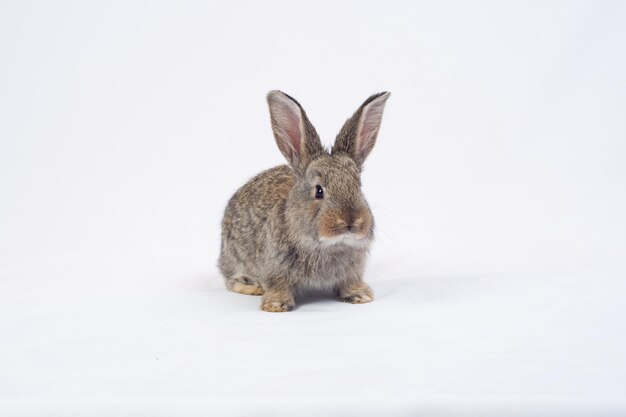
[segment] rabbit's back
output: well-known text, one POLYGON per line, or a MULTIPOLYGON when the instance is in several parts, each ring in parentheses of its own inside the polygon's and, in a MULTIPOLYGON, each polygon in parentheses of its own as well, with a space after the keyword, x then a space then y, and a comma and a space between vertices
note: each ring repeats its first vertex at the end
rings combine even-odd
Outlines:
POLYGON ((229 201, 225 212, 224 223, 235 221, 253 221, 256 216, 261 217, 266 216, 280 208, 284 203, 295 182, 295 176, 290 168, 286 165, 281 165, 262 172, 254 177, 236 191, 229 201))

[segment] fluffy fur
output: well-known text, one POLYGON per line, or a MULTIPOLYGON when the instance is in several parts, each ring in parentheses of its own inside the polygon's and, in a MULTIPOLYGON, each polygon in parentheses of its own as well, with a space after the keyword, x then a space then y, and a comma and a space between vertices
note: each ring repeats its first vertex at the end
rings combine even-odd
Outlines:
POLYGON ((379 93, 368 98, 344 125, 337 137, 331 153, 324 149, 317 133, 298 101, 279 91, 272 91, 268 95, 272 127, 278 147, 289 163, 260 173, 238 190, 228 202, 222 224, 222 240, 219 266, 229 290, 250 295, 263 295, 261 306, 262 310, 275 312, 290 311, 295 305, 295 294, 302 289, 333 290, 339 300, 352 303, 365 303, 373 300, 373 292, 362 279, 368 250, 374 235, 374 219, 361 190, 360 176, 363 162, 374 146, 378 133, 385 103, 390 93, 379 93), (316 198, 316 188, 319 184, 323 190, 323 198, 316 198))

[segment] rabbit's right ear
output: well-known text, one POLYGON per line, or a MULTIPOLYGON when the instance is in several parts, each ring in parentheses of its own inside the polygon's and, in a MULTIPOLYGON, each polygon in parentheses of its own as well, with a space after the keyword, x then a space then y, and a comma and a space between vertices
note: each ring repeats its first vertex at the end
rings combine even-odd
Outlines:
POLYGON ((309 162, 316 156, 324 152, 320 139, 299 103, 294 99, 281 91, 273 90, 268 93, 267 98, 269 106, 273 132, 279 149, 293 168, 300 172, 304 172, 309 162))

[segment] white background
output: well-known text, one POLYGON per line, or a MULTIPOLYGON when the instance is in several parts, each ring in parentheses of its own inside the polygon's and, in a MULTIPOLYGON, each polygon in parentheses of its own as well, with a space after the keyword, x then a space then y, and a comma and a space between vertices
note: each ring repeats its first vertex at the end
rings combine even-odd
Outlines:
POLYGON ((626 413, 626 4, 622 2, 248 2, 0 2, 0 414, 5 415, 252 415, 464 415, 605 415, 626 413), (328 146, 343 122, 371 92, 391 90, 378 143, 366 165, 363 188, 376 216, 378 238, 365 275, 378 297, 369 305, 347 305, 322 297, 305 298, 291 314, 261 313, 258 298, 226 292, 216 267, 221 214, 229 196, 252 175, 284 162, 273 141, 264 94, 278 88, 300 100, 328 146))

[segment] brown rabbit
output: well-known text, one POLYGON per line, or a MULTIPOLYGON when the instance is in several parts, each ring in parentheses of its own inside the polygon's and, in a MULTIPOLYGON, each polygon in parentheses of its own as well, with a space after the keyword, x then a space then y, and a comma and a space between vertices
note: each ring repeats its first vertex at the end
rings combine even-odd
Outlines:
POLYGON ((375 94, 368 98, 342 128, 330 152, 323 147, 316 131, 298 101, 279 91, 271 91, 267 96, 273 130, 277 145, 289 164, 272 168, 255 176, 232 196, 226 208, 222 225, 222 240, 219 266, 229 290, 249 295, 263 295, 261 307, 265 311, 282 312, 291 310, 295 305, 294 294, 301 289, 332 289, 339 300, 351 303, 366 303, 373 300, 373 292, 363 279, 366 258, 374 233, 373 216, 361 191, 360 175, 364 161, 375 144, 385 104, 391 93, 386 92, 375 94))

